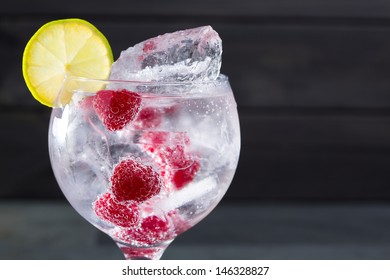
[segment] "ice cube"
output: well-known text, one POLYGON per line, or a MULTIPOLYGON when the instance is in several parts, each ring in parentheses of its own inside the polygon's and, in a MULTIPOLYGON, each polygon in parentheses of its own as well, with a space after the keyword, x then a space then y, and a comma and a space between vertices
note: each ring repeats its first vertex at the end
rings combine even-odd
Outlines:
POLYGON ((183 81, 208 80, 214 80, 219 76, 221 64, 222 46, 222 42, 217 32, 210 26, 204 26, 196 28, 169 33, 152 38, 135 45, 122 52, 117 61, 112 65, 110 79, 117 80, 150 81, 162 81, 166 82, 183 81))
POLYGON ((164 211, 168 212, 184 206, 187 204, 192 204, 196 200, 198 204, 204 203, 207 201, 211 202, 215 200, 219 195, 218 180, 215 176, 211 176, 197 182, 193 182, 184 188, 178 191, 171 193, 169 197, 162 200, 156 203, 159 208, 164 211))

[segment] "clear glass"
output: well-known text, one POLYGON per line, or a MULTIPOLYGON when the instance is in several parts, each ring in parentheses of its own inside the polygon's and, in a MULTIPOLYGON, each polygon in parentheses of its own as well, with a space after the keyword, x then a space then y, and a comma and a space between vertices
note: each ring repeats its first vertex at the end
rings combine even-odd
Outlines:
POLYGON ((122 251, 126 259, 159 259, 173 239, 199 222, 218 204, 226 192, 233 178, 237 166, 240 149, 240 130, 236 103, 227 77, 222 75, 215 81, 183 83, 166 83, 94 80, 72 76, 65 79, 51 116, 49 131, 49 150, 52 167, 59 185, 66 198, 78 213, 93 225, 111 237, 122 251), (130 101, 120 97, 121 90, 132 94, 130 101))

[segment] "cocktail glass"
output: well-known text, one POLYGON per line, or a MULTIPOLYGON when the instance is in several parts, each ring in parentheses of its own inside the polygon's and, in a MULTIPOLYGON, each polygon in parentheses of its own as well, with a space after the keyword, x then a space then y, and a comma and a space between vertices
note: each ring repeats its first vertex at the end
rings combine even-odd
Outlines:
POLYGON ((236 104, 227 76, 221 75, 214 81, 168 83, 97 80, 71 76, 66 77, 51 115, 49 131, 49 153, 54 174, 63 193, 75 210, 90 223, 111 237, 122 251, 126 259, 159 259, 167 247, 176 237, 206 217, 220 201, 231 183, 237 166, 240 149, 240 131, 236 104))

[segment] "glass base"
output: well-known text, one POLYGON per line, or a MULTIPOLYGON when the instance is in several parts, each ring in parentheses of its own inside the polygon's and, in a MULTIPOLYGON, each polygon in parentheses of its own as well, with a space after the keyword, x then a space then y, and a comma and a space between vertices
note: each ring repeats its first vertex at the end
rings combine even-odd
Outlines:
POLYGON ((165 251, 172 241, 168 241, 170 242, 165 242, 154 246, 146 247, 141 247, 131 246, 131 245, 119 242, 115 242, 124 255, 125 259, 130 260, 159 260, 165 251))

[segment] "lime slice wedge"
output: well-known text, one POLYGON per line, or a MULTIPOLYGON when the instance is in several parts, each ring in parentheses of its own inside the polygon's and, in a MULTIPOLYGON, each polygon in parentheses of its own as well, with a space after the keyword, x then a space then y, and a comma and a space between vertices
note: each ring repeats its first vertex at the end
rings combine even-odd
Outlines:
POLYGON ((34 98, 46 106, 53 107, 57 96, 61 88, 65 75, 71 75, 97 79, 104 79, 108 78, 113 60, 111 48, 107 40, 99 30, 87 21, 80 19, 64 19, 50 22, 42 26, 31 38, 24 49, 22 65, 23 76, 28 87, 34 98))

